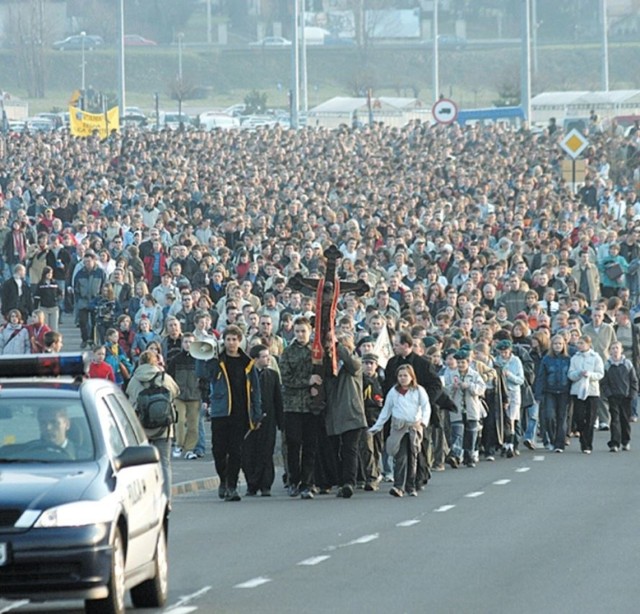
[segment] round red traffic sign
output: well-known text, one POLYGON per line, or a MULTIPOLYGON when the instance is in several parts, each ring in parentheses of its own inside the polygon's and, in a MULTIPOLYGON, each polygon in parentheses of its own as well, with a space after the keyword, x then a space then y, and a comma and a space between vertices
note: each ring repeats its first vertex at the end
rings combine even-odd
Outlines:
POLYGON ((452 123, 457 119, 458 111, 458 107, 451 99, 441 98, 432 106, 432 115, 436 122, 444 124, 448 124, 452 123))

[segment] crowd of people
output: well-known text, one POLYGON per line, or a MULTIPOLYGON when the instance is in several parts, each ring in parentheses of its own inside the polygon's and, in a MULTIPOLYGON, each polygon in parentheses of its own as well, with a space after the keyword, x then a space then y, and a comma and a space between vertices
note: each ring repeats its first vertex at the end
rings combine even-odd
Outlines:
POLYGON ((576 191, 562 176, 562 130, 553 123, 543 130, 503 125, 431 126, 415 121, 400 129, 381 125, 291 131, 279 127, 250 131, 127 131, 104 140, 75 138, 66 133, 5 135, 0 169, 0 259, 2 312, 6 321, 0 332, 0 353, 60 351, 59 323, 67 318, 80 327, 82 346, 94 352, 90 375, 110 378, 133 394, 145 371, 162 370, 173 381, 178 419, 166 456, 196 460, 205 455, 205 418, 211 421, 213 449, 222 500, 239 501, 238 476, 243 470, 249 495, 270 495, 274 480, 273 454, 278 428, 282 433, 287 493, 307 499, 336 488, 339 496, 349 498, 359 486, 374 491, 387 478, 392 496, 417 495, 435 471, 476 466, 480 459, 510 458, 541 445, 560 454, 576 435, 585 455, 593 450, 594 429, 610 430, 609 450, 630 450, 631 425, 637 418, 640 329, 634 322, 640 294, 640 132, 600 127, 594 117, 589 130, 585 179, 576 191), (318 329, 314 284, 326 274, 325 250, 335 243, 341 254, 336 273, 342 282, 365 282, 370 290, 364 295, 346 290, 337 299, 335 314, 336 344, 328 343, 321 361, 311 345, 318 329), (212 347, 208 361, 191 351, 194 343, 212 347), (288 283, 297 274, 308 281, 302 289, 288 283))

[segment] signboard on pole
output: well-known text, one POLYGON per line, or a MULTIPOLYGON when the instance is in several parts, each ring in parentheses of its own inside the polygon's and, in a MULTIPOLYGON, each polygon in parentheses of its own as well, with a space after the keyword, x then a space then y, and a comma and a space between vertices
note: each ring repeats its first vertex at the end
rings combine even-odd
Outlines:
POLYGON ((576 160, 589 144, 589 141, 581 132, 574 128, 568 133, 560 143, 560 145, 565 152, 572 158, 576 160))
POLYGON ((442 124, 451 124, 457 119, 458 113, 458 107, 451 99, 441 98, 432 106, 432 115, 436 122, 442 124))

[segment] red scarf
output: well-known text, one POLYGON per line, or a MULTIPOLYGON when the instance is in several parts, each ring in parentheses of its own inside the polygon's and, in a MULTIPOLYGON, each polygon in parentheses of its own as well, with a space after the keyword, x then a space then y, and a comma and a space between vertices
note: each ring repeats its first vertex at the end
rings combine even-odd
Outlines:
POLYGON ((19 230, 12 231, 13 236, 14 252, 18 257, 19 261, 23 262, 26 258, 26 250, 25 239, 23 233, 19 230))

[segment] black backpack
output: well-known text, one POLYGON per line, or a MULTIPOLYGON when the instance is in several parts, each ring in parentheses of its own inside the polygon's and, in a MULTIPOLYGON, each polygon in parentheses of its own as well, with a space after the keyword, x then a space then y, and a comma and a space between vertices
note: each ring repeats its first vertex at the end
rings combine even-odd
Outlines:
POLYGON ((136 402, 136 411, 142 425, 145 429, 157 429, 169 427, 177 421, 177 413, 173 404, 170 391, 164 385, 164 372, 159 372, 138 395, 136 402), (158 381, 159 375, 162 378, 158 381))

